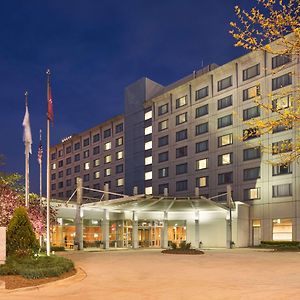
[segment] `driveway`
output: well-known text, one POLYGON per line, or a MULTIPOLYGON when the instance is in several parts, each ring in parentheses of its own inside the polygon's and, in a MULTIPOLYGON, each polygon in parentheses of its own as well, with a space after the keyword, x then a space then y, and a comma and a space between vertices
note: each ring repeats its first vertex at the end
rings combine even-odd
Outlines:
POLYGON ((76 300, 109 299, 135 300, 140 299, 203 299, 207 300, 214 299, 285 299, 300 299, 300 253, 291 252, 281 253, 248 249, 240 249, 224 250, 207 250, 204 255, 170 255, 162 254, 157 250, 134 250, 97 252, 71 252, 64 254, 74 260, 77 266, 81 267, 87 275, 84 279, 57 283, 37 289, 24 290, 7 293, 0 292, 0 299, 6 300, 17 299, 21 300, 50 299, 76 300))

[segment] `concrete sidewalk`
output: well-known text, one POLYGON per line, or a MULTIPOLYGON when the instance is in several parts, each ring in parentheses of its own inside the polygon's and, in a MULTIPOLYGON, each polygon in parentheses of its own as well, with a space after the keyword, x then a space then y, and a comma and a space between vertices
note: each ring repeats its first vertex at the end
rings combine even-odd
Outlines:
POLYGON ((214 299, 300 299, 300 274, 299 270, 300 252, 289 252, 281 253, 251 249, 211 249, 206 251, 204 255, 172 255, 162 254, 156 250, 136 250, 97 252, 70 252, 63 254, 74 260, 77 266, 81 267, 88 275, 83 280, 65 283, 61 282, 35 289, 15 291, 8 293, 0 292, 0 299, 10 300, 15 299, 25 300, 44 299, 115 299, 203 299, 207 300, 214 299))

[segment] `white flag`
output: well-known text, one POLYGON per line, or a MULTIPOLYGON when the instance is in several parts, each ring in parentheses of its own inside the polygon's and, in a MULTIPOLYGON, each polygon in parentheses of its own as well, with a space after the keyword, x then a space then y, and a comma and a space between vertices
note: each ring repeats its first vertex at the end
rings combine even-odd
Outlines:
POLYGON ((29 114, 27 104, 26 106, 26 110, 22 126, 23 124, 23 128, 24 127, 23 140, 26 148, 27 144, 29 147, 29 153, 32 154, 32 151, 31 147, 32 143, 32 138, 30 125, 29 114))

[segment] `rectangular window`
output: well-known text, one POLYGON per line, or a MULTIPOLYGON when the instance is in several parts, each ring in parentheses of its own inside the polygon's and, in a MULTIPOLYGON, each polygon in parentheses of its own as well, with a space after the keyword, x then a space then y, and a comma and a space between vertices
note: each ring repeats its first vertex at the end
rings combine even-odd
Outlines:
POLYGON ((119 160, 123 159, 124 155, 123 151, 119 151, 117 152, 116 153, 116 160, 119 160))
POLYGON ((85 182, 89 181, 89 174, 85 174, 83 177, 83 181, 85 182))
POLYGON ((184 140, 188 138, 187 129, 186 129, 176 132, 176 142, 184 140))
POLYGON ((260 147, 254 147, 252 148, 244 149, 243 152, 243 159, 244 161, 260 158, 261 156, 261 151, 260 147))
POLYGON ((90 140, 91 139, 87 138, 83 140, 83 146, 88 146, 90 144, 90 140))
POLYGON ((66 147, 66 154, 72 153, 71 152, 71 146, 67 146, 69 147, 66 147))
POLYGON ((68 179, 67 181, 66 179, 66 186, 71 186, 72 181, 70 180, 72 179, 68 179))
POLYGON ((119 187, 124 185, 124 178, 120 178, 116 180, 116 186, 118 186, 119 187))
POLYGON ((93 148, 93 155, 99 154, 100 152, 100 148, 101 147, 97 146, 93 148))
POLYGON ((285 74, 281 76, 277 77, 273 79, 272 80, 272 91, 276 90, 278 89, 289 85, 292 84, 292 72, 285 74))
POLYGON ((120 137, 116 139, 115 142, 115 146, 117 147, 123 145, 123 137, 120 137))
POLYGON ((99 179, 100 177, 100 171, 97 171, 93 173, 93 178, 95 179, 99 179))
POLYGON ((176 108, 179 108, 186 105, 187 103, 187 97, 186 95, 181 97, 177 99, 176 100, 176 108))
POLYGON ((152 178, 152 171, 148 171, 150 172, 145 172, 145 180, 151 180, 152 178))
POLYGON ((188 152, 188 147, 186 146, 178 148, 176 150, 176 158, 179 158, 187 156, 188 152))
POLYGON ((58 153, 58 157, 62 157, 63 155, 63 150, 59 150, 58 153))
POLYGON ((158 116, 168 113, 168 103, 165 104, 158 107, 158 116))
POLYGON ((245 121, 250 119, 255 118, 260 116, 260 107, 258 106, 253 106, 255 107, 251 107, 243 110, 243 120, 245 121))
POLYGON ((198 153, 203 152, 208 150, 209 146, 208 140, 204 140, 206 141, 202 141, 195 144, 195 149, 196 147, 195 152, 198 153))
POLYGON ((224 173, 218 174, 218 183, 219 185, 224 184, 228 184, 233 182, 233 172, 228 172, 224 173))
POLYGON ((282 66, 290 62, 291 62, 291 57, 292 59, 291 55, 278 55, 274 57, 272 57, 272 69, 274 69, 278 67, 282 66))
POLYGON ((202 123, 195 126, 195 135, 200 135, 208 132, 209 128, 208 122, 204 122, 206 123, 202 123))
POLYGON ((273 143, 272 144, 272 154, 286 153, 287 152, 292 151, 292 139, 288 139, 286 140, 281 141, 273 143))
POLYGON ((231 86, 232 86, 232 76, 230 76, 228 77, 223 79, 219 81, 218 82, 218 91, 220 91, 225 89, 231 86))
POLYGON ((90 168, 90 164, 91 163, 87 162, 85 163, 84 164, 84 170, 89 170, 90 168))
POLYGON ((163 184, 159 184, 158 188, 159 192, 159 195, 163 195, 165 190, 165 189, 169 190, 169 184, 167 183, 163 184))
POLYGON ((257 86, 253 86, 249 88, 243 90, 243 101, 244 101, 255 98, 256 97, 260 96, 260 85, 255 85, 257 86))
POLYGON ((179 175, 184 174, 188 172, 188 165, 187 163, 183 163, 183 164, 176 165, 176 175, 179 175))
POLYGON ((145 147, 144 148, 145 150, 149 150, 152 149, 152 141, 147 141, 149 142, 145 142, 145 147))
POLYGON ((291 163, 287 163, 289 164, 281 164, 273 165, 272 168, 272 175, 275 176, 280 175, 291 174, 292 172, 292 167, 291 163))
POLYGON ((161 137, 158 139, 158 147, 162 147, 163 146, 168 145, 168 135, 161 137))
POLYGON ((176 125, 177 125, 187 122, 187 112, 184 113, 176 116, 176 125))
POLYGON ((186 180, 182 180, 184 181, 177 181, 176 184, 176 190, 177 192, 182 191, 186 191, 188 188, 188 181, 186 180))
POLYGON ((218 100, 218 110, 223 109, 227 107, 232 106, 232 95, 229 95, 229 96, 222 98, 218 100))
POLYGON ((218 166, 220 166, 232 164, 233 160, 233 153, 231 153, 233 152, 229 153, 218 155, 218 166))
POLYGON ((247 80, 259 75, 260 73, 260 64, 256 64, 256 65, 250 67, 244 70, 243 71, 243 81, 247 80))
POLYGON ((218 137, 218 147, 222 147, 228 145, 233 144, 233 137, 232 133, 218 137))
POLYGON ((74 144, 74 150, 79 150, 80 148, 80 142, 78 142, 74 144))
POLYGON ((232 125, 232 114, 228 115, 227 115, 223 117, 218 118, 218 129, 221 128, 226 127, 232 125))
POLYGON ((62 178, 63 176, 63 171, 60 171, 58 174, 58 178, 62 178))
POLYGON ((71 168, 67 168, 69 169, 66 169, 66 173, 67 177, 69 175, 71 175, 71 168))
POLYGON ((168 129, 168 120, 164 120, 158 123, 158 131, 162 131, 168 129))
POLYGON ((208 104, 205 105, 197 108, 196 107, 195 114, 195 118, 201 117, 208 114, 208 104))
POLYGON ((151 165, 152 163, 152 156, 148 156, 150 157, 145 157, 145 165, 151 165))
POLYGON ((254 188, 244 189, 244 200, 256 200, 261 198, 260 193, 260 188, 258 187, 259 188, 254 188))
POLYGON ((160 153, 158 155, 158 161, 159 163, 162 162, 168 161, 168 151, 160 153))
POLYGON ((162 168, 158 170, 158 178, 162 178, 170 176, 169 175, 169 168, 167 167, 163 168, 162 168))
POLYGON ((88 158, 89 156, 89 150, 87 150, 83 152, 83 158, 88 158))
POLYGON ((207 176, 203 176, 201 177, 197 177, 196 180, 196 187, 202 188, 204 187, 208 187, 209 183, 208 185, 209 181, 209 177, 207 176))
POLYGON ((56 174, 55 173, 51 175, 51 180, 55 180, 56 178, 56 174))
POLYGON ((112 159, 111 155, 108 155, 104 157, 104 163, 110 163, 112 159))
POLYGON ((111 135, 111 129, 110 128, 105 130, 104 129, 103 137, 106 138, 110 137, 111 135))
POLYGON ((285 95, 287 96, 280 97, 272 101, 272 110, 274 111, 278 111, 289 107, 290 105, 290 99, 291 95, 285 95))
POLYGON ((56 184, 51 184, 51 190, 55 190, 56 188, 56 184))
POLYGON ((74 167, 74 173, 76 173, 80 172, 80 165, 78 165, 74 167))
POLYGON ((202 159, 196 160, 196 170, 198 170, 207 169, 208 167, 208 158, 206 158, 202 159))
POLYGON ((100 165, 100 159, 95 159, 94 162, 94 167, 96 167, 100 165))
POLYGON ((259 128, 249 128, 244 130, 243 131, 243 141, 249 140, 255 138, 260 137, 260 133, 258 129, 259 128))
POLYGON ((108 169, 104 169, 104 176, 106 177, 111 175, 111 168, 106 168, 108 169))
POLYGON ((123 164, 119 164, 121 165, 117 165, 115 169, 117 175, 118 174, 123 172, 123 164))
POLYGON ((51 160, 55 160, 56 158, 56 153, 51 153, 51 160))
POLYGON ((123 132, 123 123, 119 123, 121 124, 117 124, 115 128, 115 133, 118 133, 123 132))
POLYGON ((260 167, 253 167, 255 168, 251 168, 245 169, 243 171, 243 177, 244 181, 248 180, 252 180, 259 179, 260 177, 260 167))
POLYGON ((58 188, 63 188, 63 182, 59 182, 58 184, 58 188))
POLYGON ((144 118, 145 121, 148 120, 152 119, 152 110, 150 110, 146 112, 145 111, 144 118))
POLYGON ((95 143, 99 141, 100 139, 100 134, 99 133, 94 135, 93 136, 93 143, 95 143))
POLYGON ((145 128, 144 131, 144 135, 147 135, 152 134, 152 126, 149 126, 145 128))
POLYGON ((66 165, 71 164, 71 157, 68 157, 66 160, 66 165))
POLYGON ((195 99, 196 101, 206 97, 208 96, 208 86, 205 87, 198 90, 196 90, 195 95, 195 99))
POLYGON ((272 195, 273 197, 277 197, 292 196, 292 185, 291 183, 289 184, 284 184, 276 185, 272 186, 272 195))
POLYGON ((272 131, 273 135, 274 133, 278 133, 284 131, 292 129, 292 125, 288 126, 282 125, 278 125, 274 127, 273 126, 272 131))
POLYGON ((58 163, 58 167, 61 168, 59 167, 63 167, 63 160, 60 160, 58 163))

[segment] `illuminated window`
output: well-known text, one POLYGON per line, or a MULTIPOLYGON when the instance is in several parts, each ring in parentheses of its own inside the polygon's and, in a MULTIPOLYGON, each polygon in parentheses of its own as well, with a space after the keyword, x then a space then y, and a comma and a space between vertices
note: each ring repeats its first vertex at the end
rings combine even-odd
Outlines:
POLYGON ((168 128, 168 120, 165 120, 158 123, 158 131, 162 131, 168 128))
POLYGON ((151 180, 152 178, 152 171, 148 171, 150 172, 145 172, 145 180, 151 180))
POLYGON ((228 153, 220 155, 218 157, 218 164, 219 166, 231 164, 232 162, 232 158, 233 154, 231 153, 228 153))
POLYGON ((54 170, 56 169, 56 163, 54 163, 51 165, 51 169, 54 170))
POLYGON ((255 200, 260 199, 260 188, 248 188, 250 189, 245 189, 244 192, 244 200, 255 200))
POLYGON ((201 159, 196 161, 196 170, 199 170, 208 168, 208 158, 204 158, 206 159, 201 159))
POLYGON ((233 143, 233 136, 232 134, 228 134, 226 135, 225 135, 218 137, 218 147, 220 147, 228 145, 233 143))
POLYGON ((120 137, 116 139, 116 144, 115 142, 116 146, 117 147, 123 145, 123 137, 120 137))
POLYGON ((111 174, 111 168, 106 168, 108 169, 104 169, 104 176, 107 177, 105 176, 110 176, 111 174))
POLYGON ((147 135, 152 133, 152 126, 149 126, 144 129, 144 134, 147 135))
POLYGON ((111 155, 108 155, 104 157, 104 162, 106 163, 110 163, 112 158, 111 155))
POLYGON ((144 116, 144 120, 147 120, 152 118, 152 110, 151 110, 147 112, 146 112, 144 116))
POLYGON ((146 187, 145 190, 145 194, 148 195, 152 195, 152 187, 146 187))
POLYGON ((124 185, 124 178, 120 178, 116 180, 116 186, 119 186, 117 187, 122 186, 124 185))
POLYGON ((187 122, 187 112, 183 113, 179 115, 176 116, 176 125, 177 125, 187 122))
POLYGON ((101 165, 100 164, 100 159, 95 159, 94 162, 94 167, 101 165))
POLYGON ((183 106, 187 104, 187 97, 186 95, 177 99, 176 100, 176 108, 182 107, 183 106))
POLYGON ((123 157, 123 151, 120 151, 116 152, 116 159, 118 160, 123 159, 124 155, 123 157))
POLYGON ((209 177, 207 176, 204 176, 196 178, 196 187, 207 187, 208 185, 208 181, 209 177))
POLYGON ((91 163, 87 162, 85 163, 84 164, 84 170, 89 170, 90 168, 90 164, 91 163))
POLYGON ((152 156, 148 156, 150 157, 146 157, 145 160, 145 165, 149 165, 152 164, 152 156))
POLYGON ((290 106, 290 99, 291 95, 286 95, 286 96, 275 99, 272 102, 272 107, 273 111, 276 111, 287 108, 290 106))
POLYGON ((145 150, 153 149, 152 148, 152 141, 149 141, 145 143, 145 150))
POLYGON ((245 101, 251 99, 260 95, 260 86, 258 85, 251 87, 247 89, 243 90, 243 101, 245 101))
POLYGON ((94 171, 94 179, 96 179, 100 178, 100 171, 96 171, 95 173, 94 171))

